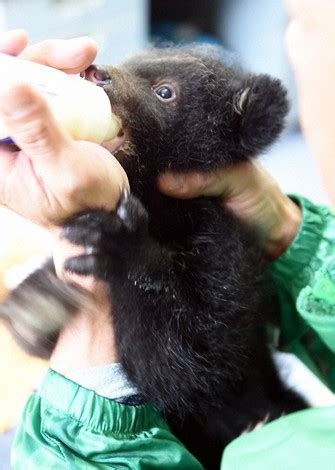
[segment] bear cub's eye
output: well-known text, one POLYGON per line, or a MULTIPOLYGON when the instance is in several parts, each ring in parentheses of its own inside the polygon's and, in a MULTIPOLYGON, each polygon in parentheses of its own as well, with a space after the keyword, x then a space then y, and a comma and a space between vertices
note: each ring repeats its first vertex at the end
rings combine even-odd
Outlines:
POLYGON ((174 89, 169 85, 164 84, 156 87, 154 90, 158 98, 162 101, 169 102, 173 101, 176 97, 176 95, 174 89))

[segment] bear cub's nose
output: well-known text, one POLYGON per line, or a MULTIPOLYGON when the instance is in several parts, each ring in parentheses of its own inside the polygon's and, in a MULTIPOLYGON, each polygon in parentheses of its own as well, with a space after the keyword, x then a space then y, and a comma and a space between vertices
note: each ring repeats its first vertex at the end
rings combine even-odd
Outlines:
POLYGON ((107 71, 103 68, 95 65, 90 65, 82 74, 83 78, 90 81, 94 82, 95 84, 99 86, 103 86, 107 85, 111 83, 111 78, 107 71))

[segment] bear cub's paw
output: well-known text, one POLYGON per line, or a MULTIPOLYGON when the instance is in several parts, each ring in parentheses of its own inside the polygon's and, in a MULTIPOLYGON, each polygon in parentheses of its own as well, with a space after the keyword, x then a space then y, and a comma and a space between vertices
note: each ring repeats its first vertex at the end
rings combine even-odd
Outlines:
POLYGON ((112 271, 126 265, 128 261, 134 261, 140 253, 141 249, 148 237, 148 216, 147 212, 139 200, 128 192, 123 191, 115 212, 109 213, 102 210, 91 211, 76 216, 66 223, 63 228, 63 237, 75 245, 82 245, 85 249, 84 254, 68 259, 64 266, 67 270, 80 275, 91 275, 104 280, 108 280, 112 271))

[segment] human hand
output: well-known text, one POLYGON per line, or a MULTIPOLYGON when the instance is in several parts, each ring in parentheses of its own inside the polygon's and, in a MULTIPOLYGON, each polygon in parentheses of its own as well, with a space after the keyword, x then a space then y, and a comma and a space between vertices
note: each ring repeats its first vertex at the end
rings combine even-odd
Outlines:
POLYGON ((284 195, 275 181, 262 167, 258 162, 250 161, 229 166, 222 170, 210 173, 192 173, 180 175, 165 173, 159 178, 159 187, 161 191, 170 196, 183 199, 201 196, 210 196, 219 197, 222 204, 229 209, 239 218, 258 232, 263 247, 268 257, 274 259, 281 255, 288 247, 297 233, 301 220, 301 213, 299 208, 291 199, 284 195))
MULTIPOLYGON (((30 87, 21 85, 9 90, 0 99, 0 111, 12 137, 22 150, 4 145, 0 146, 0 203, 44 227, 51 228, 55 235, 59 230, 54 227, 73 214, 91 208, 103 208, 111 211, 118 202, 120 191, 128 185, 127 177, 119 164, 106 149, 95 144, 75 141, 62 131, 54 120, 44 99, 30 87)), ((72 276, 61 268, 66 257, 75 255, 76 248, 60 242, 55 247, 54 261, 59 276, 72 282, 76 282, 90 292, 90 299, 85 307, 76 314, 61 332, 50 362, 51 367, 64 374, 74 369, 113 362, 116 358, 112 325, 107 327, 111 320, 110 311, 110 300, 102 283, 90 278, 83 278, 72 276)), ((27 37, 24 31, 19 30, 0 35, 0 51, 15 55, 63 70, 70 73, 77 73, 87 68, 94 59, 96 52, 96 45, 86 37, 67 41, 60 40, 46 41, 26 49, 27 37)), ((110 151, 117 143, 113 143, 108 146, 110 151)))
MULTIPOLYGON (((128 185, 127 178, 122 168, 106 149, 93 143, 73 140, 67 133, 63 131, 53 117, 44 98, 29 86, 21 84, 8 90, 0 96, 0 114, 13 139, 21 150, 4 144, 0 145, 0 204, 45 227, 53 227, 75 213, 92 208, 114 209, 122 189, 128 185)), ((27 38, 23 31, 17 30, 0 36, 0 51, 14 54, 26 59, 38 62, 72 73, 77 73, 87 68, 96 57, 96 44, 88 38, 79 38, 67 41, 61 40, 45 41, 34 46, 26 48, 27 38)), ((113 145, 108 148, 113 151, 113 145)), ((121 143, 116 140, 115 145, 121 143)))
POLYGON ((286 34, 286 47, 289 58, 294 71, 297 87, 300 111, 300 119, 303 131, 319 164, 322 176, 331 201, 335 206, 335 186, 334 182, 335 168, 335 128, 333 115, 335 106, 335 51, 334 47, 335 41, 335 4, 333 0, 284 0, 291 18, 286 34))

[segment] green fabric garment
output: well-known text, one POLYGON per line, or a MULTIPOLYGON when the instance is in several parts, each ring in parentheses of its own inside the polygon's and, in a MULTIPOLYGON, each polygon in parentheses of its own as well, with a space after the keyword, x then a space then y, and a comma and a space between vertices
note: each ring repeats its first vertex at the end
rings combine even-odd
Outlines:
POLYGON ((221 470, 331 470, 335 468, 335 407, 312 409, 292 414, 272 422, 260 429, 247 434, 232 442, 225 450, 221 470))
POLYGON ((88 469, 159 469, 164 470, 181 469, 200 470, 202 466, 171 433, 168 426, 157 411, 151 405, 142 405, 136 406, 124 405, 97 395, 93 392, 80 386, 51 370, 50 369, 38 393, 34 393, 29 399, 24 411, 21 425, 16 435, 12 453, 12 470, 30 470, 43 469, 56 470, 67 469, 71 470, 88 469))
MULTIPOLYGON (((314 289, 315 282, 321 283, 328 266, 335 262, 335 215, 329 208, 314 205, 303 197, 294 196, 292 197, 302 208, 303 220, 300 229, 293 242, 286 252, 273 264, 271 272, 275 285, 280 307, 280 349, 296 354, 332 391, 335 391, 335 334, 330 341, 325 338, 325 331, 319 323, 320 316, 335 331, 334 306, 329 306, 329 312, 327 316, 321 315, 320 307, 327 302, 321 300, 312 307, 311 301, 308 308, 305 300, 310 289, 314 289), (310 315, 306 311, 310 309, 310 315)), ((328 282, 334 282, 327 273, 328 282)))
MULTIPOLYGON (((334 391, 335 385, 335 216, 329 209, 315 206, 303 198, 295 198, 303 210, 303 222, 297 235, 291 246, 272 266, 272 275, 276 285, 281 308, 280 315, 280 343, 283 348, 294 353, 320 378, 334 391)), ((225 450, 222 461, 222 470, 322 470, 335 468, 335 407, 311 409, 295 413, 270 423, 258 430, 242 436, 231 443, 225 450)))
MULTIPOLYGON (((99 396, 50 370, 40 390, 32 395, 26 406, 13 448, 12 458, 14 470, 43 468, 58 469, 170 469, 183 470, 202 469, 201 465, 171 433, 167 425, 156 410, 150 404, 138 406, 123 405, 99 396)), ((335 381, 335 217, 329 209, 316 206, 302 198, 294 197, 303 210, 303 220, 298 234, 290 247, 273 265, 271 271, 280 305, 280 329, 279 344, 284 350, 295 353, 317 376, 334 391, 335 381)), ((335 465, 335 407, 312 409, 289 415, 266 425, 261 429, 239 437, 226 448, 222 461, 222 470, 285 470, 332 469, 335 465)))
MULTIPOLYGON (((301 292, 297 301, 297 309, 303 319, 317 332, 319 336, 328 347, 330 351, 335 352, 335 287, 335 256, 330 262, 326 263, 324 267, 319 270, 316 274, 312 284, 305 287, 301 292)), ((333 369, 329 369, 332 375, 328 377, 328 383, 334 392, 334 360, 332 360, 328 366, 331 365, 333 369)))

